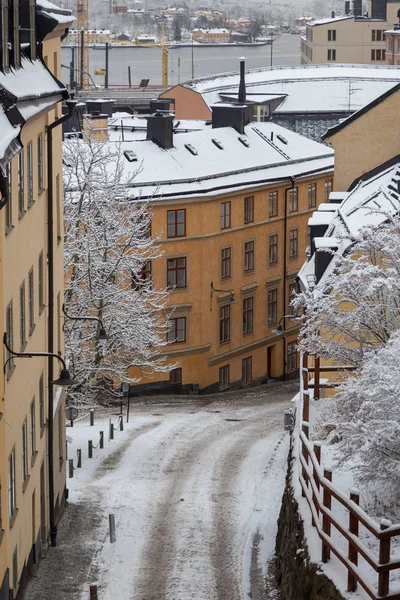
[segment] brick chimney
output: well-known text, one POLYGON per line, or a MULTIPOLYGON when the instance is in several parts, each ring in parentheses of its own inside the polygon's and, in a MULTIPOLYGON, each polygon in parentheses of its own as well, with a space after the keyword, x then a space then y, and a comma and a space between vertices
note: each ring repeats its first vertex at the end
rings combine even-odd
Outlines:
POLYGON ((91 114, 87 114, 83 115, 82 139, 86 142, 90 140, 100 142, 108 141, 109 137, 108 124, 108 115, 100 113, 92 112, 91 114))

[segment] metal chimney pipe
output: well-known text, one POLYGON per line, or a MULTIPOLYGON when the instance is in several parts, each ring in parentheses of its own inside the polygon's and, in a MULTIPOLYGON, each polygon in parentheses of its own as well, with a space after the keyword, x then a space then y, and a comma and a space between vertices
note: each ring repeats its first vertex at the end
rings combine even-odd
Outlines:
POLYGON ((246 102, 246 94, 245 73, 245 58, 241 57, 243 58, 240 58, 240 80, 239 87, 238 100, 241 104, 246 102))

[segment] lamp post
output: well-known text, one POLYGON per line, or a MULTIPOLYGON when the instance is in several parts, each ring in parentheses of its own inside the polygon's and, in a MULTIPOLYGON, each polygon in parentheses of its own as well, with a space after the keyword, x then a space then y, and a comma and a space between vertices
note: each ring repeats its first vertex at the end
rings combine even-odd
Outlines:
POLYGON ((93 316, 73 316, 68 314, 65 309, 65 303, 62 306, 62 311, 66 318, 70 320, 74 320, 76 321, 80 320, 89 321, 95 321, 100 325, 99 330, 96 338, 100 341, 106 341, 109 337, 106 332, 103 323, 100 318, 93 316))
POLYGON ((22 353, 13 351, 9 346, 7 342, 7 335, 8 334, 4 333, 3 340, 3 344, 10 355, 5 362, 3 369, 5 374, 7 368, 7 364, 15 358, 13 357, 20 358, 47 357, 53 357, 60 361, 63 367, 61 370, 60 375, 58 379, 52 381, 52 384, 66 387, 79 384, 79 382, 71 378, 69 371, 66 367, 66 364, 63 358, 57 354, 48 352, 34 352, 22 353))
POLYGON ((286 335, 285 337, 286 330, 285 326, 281 327, 283 326, 281 325, 285 323, 285 319, 295 319, 294 315, 284 315, 284 316, 280 318, 277 326, 276 329, 272 330, 273 333, 277 335, 283 335, 283 343, 284 341, 283 350, 283 375, 284 381, 286 378, 286 368, 287 364, 286 357, 286 335))

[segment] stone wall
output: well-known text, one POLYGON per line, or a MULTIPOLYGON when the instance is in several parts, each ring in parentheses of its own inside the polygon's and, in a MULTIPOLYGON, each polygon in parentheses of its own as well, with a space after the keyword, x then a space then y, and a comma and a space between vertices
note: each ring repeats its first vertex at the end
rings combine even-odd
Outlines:
POLYGON ((276 576, 281 595, 281 600, 343 600, 342 596, 337 590, 331 581, 320 571, 318 566, 310 561, 307 545, 304 534, 303 522, 299 512, 298 506, 291 483, 292 477, 292 451, 289 455, 286 482, 278 524, 278 530, 276 542, 276 576))

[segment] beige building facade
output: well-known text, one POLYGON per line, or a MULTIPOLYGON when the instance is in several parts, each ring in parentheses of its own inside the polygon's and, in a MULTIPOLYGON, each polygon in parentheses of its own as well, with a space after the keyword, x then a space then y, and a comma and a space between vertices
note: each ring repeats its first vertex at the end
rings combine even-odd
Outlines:
POLYGON ((60 361, 40 354, 48 352, 64 356, 61 309, 63 296, 63 256, 61 128, 52 126, 61 115, 61 102, 68 94, 57 78, 60 74, 60 40, 73 20, 69 11, 42 6, 39 0, 31 3, 31 11, 25 11, 25 6, 12 12, 2 9, 3 31, 7 21, 11 39, 2 39, 0 81, 8 97, 0 96, 0 172, 0 226, 1 268, 0 279, 2 335, 11 351, 4 346, 3 357, 5 373, 1 380, 0 461, 1 494, 0 517, 0 600, 21 597, 27 579, 35 573, 39 561, 51 540, 55 545, 57 524, 65 503, 65 410, 63 389, 50 383, 58 377, 60 361), (50 137, 52 141, 51 164, 47 161, 50 137), (54 331, 53 342, 50 346, 49 330, 54 331), (52 227, 50 204, 53 212, 52 227))
MULTIPOLYGON (((349 15, 339 16, 312 22, 306 26, 306 32, 301 42, 301 60, 302 64, 348 63, 353 64, 370 64, 374 65, 385 64, 386 60, 386 48, 385 31, 392 28, 394 22, 398 21, 397 12, 400 6, 399 2, 390 2, 386 3, 385 17, 380 19, 349 15)), ((374 7, 374 0, 371 0, 369 14, 375 14, 374 7)))

